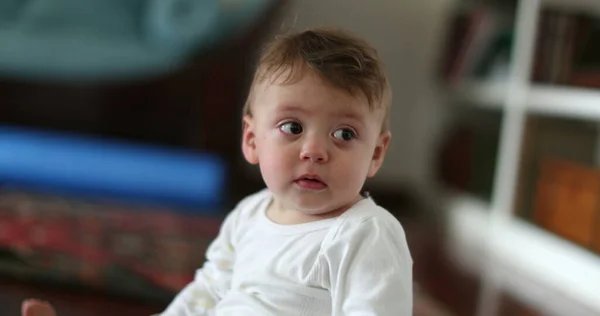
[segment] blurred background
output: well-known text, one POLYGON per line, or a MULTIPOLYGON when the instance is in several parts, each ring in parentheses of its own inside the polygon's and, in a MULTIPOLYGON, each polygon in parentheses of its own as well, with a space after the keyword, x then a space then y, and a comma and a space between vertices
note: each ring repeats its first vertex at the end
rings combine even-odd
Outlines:
POLYGON ((22 299, 34 297, 53 301, 61 315, 147 315, 160 312, 203 262, 207 244, 216 236, 222 219, 242 197, 264 187, 258 171, 244 162, 240 153, 241 113, 259 47, 276 33, 316 26, 342 27, 364 37, 377 48, 385 64, 394 94, 391 116, 392 142, 383 169, 367 186, 375 200, 399 218, 405 228, 414 259, 415 316, 460 315, 600 315, 600 184, 598 134, 600 111, 600 2, 593 0, 372 0, 27 0, 0 0, 0 310, 7 315, 18 315, 22 299))

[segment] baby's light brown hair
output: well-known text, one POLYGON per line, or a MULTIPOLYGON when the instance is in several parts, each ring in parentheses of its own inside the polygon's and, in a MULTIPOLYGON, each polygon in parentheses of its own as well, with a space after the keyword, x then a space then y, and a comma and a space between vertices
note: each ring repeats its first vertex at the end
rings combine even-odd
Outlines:
POLYGON ((389 130, 389 110, 391 102, 391 89, 378 54, 376 50, 364 40, 347 32, 335 29, 313 28, 306 31, 279 36, 265 46, 261 54, 246 103, 243 110, 243 115, 252 115, 253 90, 255 86, 270 78, 274 80, 279 79, 281 75, 286 74, 286 78, 281 82, 291 84, 301 79, 303 71, 307 69, 313 71, 323 79, 337 88, 349 93, 354 96, 365 96, 370 110, 381 109, 385 112, 381 131, 389 130))

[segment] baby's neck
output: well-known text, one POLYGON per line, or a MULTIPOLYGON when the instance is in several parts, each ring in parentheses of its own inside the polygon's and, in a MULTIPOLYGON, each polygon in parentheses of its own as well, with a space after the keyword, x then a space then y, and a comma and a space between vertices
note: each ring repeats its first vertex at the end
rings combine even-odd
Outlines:
POLYGON ((318 221, 338 217, 349 209, 359 201, 365 198, 359 194, 352 202, 339 208, 326 212, 318 214, 312 214, 298 210, 286 207, 279 202, 275 196, 267 208, 266 214, 269 219, 275 223, 282 225, 294 225, 318 221))

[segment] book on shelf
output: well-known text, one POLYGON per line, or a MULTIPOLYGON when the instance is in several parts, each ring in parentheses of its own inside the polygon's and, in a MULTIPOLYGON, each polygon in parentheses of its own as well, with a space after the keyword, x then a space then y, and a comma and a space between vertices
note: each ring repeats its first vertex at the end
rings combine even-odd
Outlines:
POLYGON ((570 11, 552 8, 547 8, 541 12, 539 20, 535 52, 532 73, 532 81, 541 83, 600 88, 600 19, 589 13, 580 11, 570 11))
POLYGON ((490 200, 493 187, 493 182, 497 158, 500 130, 501 114, 487 111, 470 111, 455 118, 455 122, 442 143, 438 160, 437 173, 441 182, 453 189, 471 194, 485 200, 490 200))
POLYGON ((594 232, 592 249, 597 253, 600 254, 600 211, 596 212, 596 217, 593 222, 594 222, 594 232))
POLYGON ((598 212, 600 205, 600 170, 580 164, 565 160, 552 158, 544 158, 540 163, 540 172, 537 182, 535 198, 535 222, 542 227, 568 240, 587 248, 593 248, 594 238, 597 233, 598 212))
MULTIPOLYGON (((452 88, 457 86, 466 79, 497 80, 505 79, 510 61, 515 36, 514 23, 514 12, 499 10, 488 3, 484 2, 460 8, 450 20, 442 55, 441 76, 445 84, 452 88)), ((596 88, 600 88, 600 18, 589 12, 548 7, 541 10, 538 24, 532 64, 531 80, 538 83, 596 88)))
POLYGON ((553 157, 566 160, 586 166, 594 166, 596 162, 597 124, 571 119, 535 115, 531 115, 526 118, 521 146, 521 155, 519 165, 514 207, 517 215, 527 220, 534 221, 534 198, 536 190, 537 181, 540 175, 540 167, 543 160, 547 157, 553 157))
POLYGON ((487 4, 479 4, 474 6, 460 7, 450 20, 450 26, 447 32, 445 44, 443 51, 441 69, 441 76, 444 82, 454 88, 466 78, 474 77, 487 76, 494 72, 496 68, 506 68, 510 53, 510 46, 512 45, 513 29, 511 17, 487 4))
POLYGON ((526 120, 519 167, 514 207, 516 215, 563 238, 588 249, 600 252, 599 242, 600 234, 600 172, 596 150, 598 139, 598 124, 579 120, 535 115, 529 115, 526 120))

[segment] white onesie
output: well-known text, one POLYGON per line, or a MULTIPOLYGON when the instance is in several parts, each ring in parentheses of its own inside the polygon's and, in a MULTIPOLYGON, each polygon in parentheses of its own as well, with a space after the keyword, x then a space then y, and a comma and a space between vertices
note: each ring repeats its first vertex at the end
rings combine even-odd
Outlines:
POLYGON ((375 204, 371 198, 364 198, 339 217, 295 225, 279 225, 269 220, 264 212, 272 199, 272 193, 265 189, 242 200, 224 221, 219 235, 211 244, 206 254, 207 260, 202 268, 196 271, 194 280, 178 294, 162 315, 167 316, 331 316, 373 315, 382 316, 412 316, 412 260, 402 226, 389 212, 375 204))

